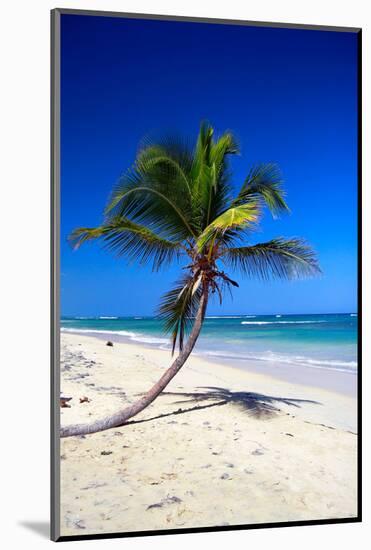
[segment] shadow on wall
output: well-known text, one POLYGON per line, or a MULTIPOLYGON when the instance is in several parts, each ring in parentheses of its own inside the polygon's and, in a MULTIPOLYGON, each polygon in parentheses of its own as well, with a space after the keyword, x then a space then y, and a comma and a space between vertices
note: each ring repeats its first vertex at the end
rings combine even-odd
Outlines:
POLYGON ((35 521, 20 521, 19 524, 20 526, 32 531, 40 536, 40 537, 48 539, 50 538, 50 526, 49 522, 35 521))

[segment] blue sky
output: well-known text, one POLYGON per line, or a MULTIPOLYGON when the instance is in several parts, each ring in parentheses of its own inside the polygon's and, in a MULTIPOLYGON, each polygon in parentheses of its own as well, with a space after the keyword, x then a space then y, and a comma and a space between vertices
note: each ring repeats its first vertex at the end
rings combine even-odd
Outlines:
POLYGON ((323 272, 322 277, 304 281, 263 283, 239 277, 240 288, 235 290, 233 302, 227 297, 221 308, 216 302, 209 307, 210 314, 247 313, 260 314, 279 313, 356 312, 357 293, 357 36, 353 33, 285 29, 69 15, 62 15, 61 132, 61 306, 63 315, 152 315, 162 294, 178 276, 177 266, 153 275, 148 268, 131 266, 103 251, 96 242, 73 252, 66 238, 75 227, 96 225, 101 222, 103 209, 111 189, 121 173, 133 163, 139 140, 148 134, 169 131, 195 139, 200 121, 207 118, 219 133, 229 128, 235 133, 241 145, 241 155, 232 160, 236 189, 241 185, 251 165, 258 162, 277 161, 283 173, 291 214, 275 221, 264 215, 256 241, 264 241, 276 236, 303 236, 316 248, 323 272))

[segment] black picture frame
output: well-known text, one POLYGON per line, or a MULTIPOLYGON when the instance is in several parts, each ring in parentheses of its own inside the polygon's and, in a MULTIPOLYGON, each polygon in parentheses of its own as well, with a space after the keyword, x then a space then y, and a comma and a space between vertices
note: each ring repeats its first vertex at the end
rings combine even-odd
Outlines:
POLYGON ((275 528, 362 522, 362 28, 249 21, 133 13, 57 8, 51 11, 51 252, 51 386, 50 390, 51 406, 51 521, 51 539, 56 542, 71 541, 193 533, 275 528), (358 188, 358 275, 357 293, 358 309, 358 335, 357 348, 358 366, 357 399, 358 431, 357 436, 357 459, 358 463, 357 482, 357 496, 358 512, 356 517, 331 519, 280 522, 224 526, 170 529, 67 536, 60 536, 59 506, 60 496, 60 440, 59 436, 60 422, 59 396, 60 392, 60 303, 59 298, 60 284, 60 157, 60 19, 63 14, 82 15, 96 17, 110 17, 170 21, 175 21, 262 27, 272 27, 290 29, 320 30, 336 32, 351 32, 357 34, 358 54, 357 72, 358 88, 357 108, 358 140, 357 146, 358 188))

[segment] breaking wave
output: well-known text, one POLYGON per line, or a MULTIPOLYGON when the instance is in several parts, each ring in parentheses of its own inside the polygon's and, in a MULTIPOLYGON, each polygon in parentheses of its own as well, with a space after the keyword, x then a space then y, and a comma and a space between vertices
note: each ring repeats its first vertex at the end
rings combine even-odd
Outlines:
POLYGON ((309 320, 301 321, 242 321, 241 324, 244 325, 262 325, 283 324, 310 324, 325 323, 329 321, 324 320, 313 320, 315 321, 309 320))

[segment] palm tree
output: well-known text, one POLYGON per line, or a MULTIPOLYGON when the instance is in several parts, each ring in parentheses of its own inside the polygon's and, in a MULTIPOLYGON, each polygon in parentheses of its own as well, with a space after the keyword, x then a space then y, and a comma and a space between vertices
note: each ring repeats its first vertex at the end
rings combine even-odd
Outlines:
POLYGON ((247 277, 291 279, 315 274, 320 271, 314 251, 300 238, 277 238, 258 244, 251 244, 252 231, 256 228, 265 205, 274 216, 289 210, 284 198, 280 171, 274 163, 254 166, 248 174, 238 194, 234 196, 228 159, 239 152, 236 140, 229 131, 215 139, 213 127, 202 122, 195 147, 191 149, 180 139, 167 139, 153 143, 147 141, 140 147, 133 167, 122 176, 112 193, 107 206, 103 223, 98 227, 76 229, 70 237, 76 249, 86 241, 97 239, 116 255, 143 265, 151 264, 154 272, 174 261, 186 261, 182 276, 172 289, 163 296, 158 313, 164 324, 165 331, 171 334, 173 355, 178 344, 179 352, 172 364, 153 387, 138 400, 115 414, 89 424, 72 425, 61 428, 61 437, 92 433, 123 425, 130 418, 142 411, 156 399, 182 367, 191 353, 200 334, 210 296, 215 294, 222 303, 223 292, 239 285, 223 269, 237 270, 247 277))

